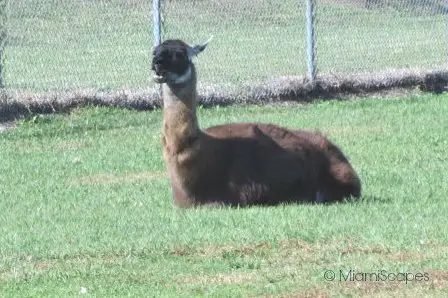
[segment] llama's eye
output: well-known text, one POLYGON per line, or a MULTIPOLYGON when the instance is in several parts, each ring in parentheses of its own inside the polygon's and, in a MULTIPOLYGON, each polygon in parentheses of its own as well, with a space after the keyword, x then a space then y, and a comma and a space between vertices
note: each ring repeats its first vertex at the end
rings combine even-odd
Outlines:
POLYGON ((181 53, 179 52, 175 52, 174 54, 174 58, 179 59, 181 57, 181 53))
POLYGON ((160 55, 164 58, 169 58, 170 56, 170 54, 168 50, 163 50, 160 55))

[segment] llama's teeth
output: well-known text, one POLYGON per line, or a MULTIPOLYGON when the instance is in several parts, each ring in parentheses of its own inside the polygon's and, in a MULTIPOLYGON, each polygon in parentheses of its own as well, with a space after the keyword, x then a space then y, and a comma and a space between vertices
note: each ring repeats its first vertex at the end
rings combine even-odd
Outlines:
POLYGON ((163 83, 164 81, 164 77, 159 75, 155 75, 154 74, 153 79, 156 83, 163 83))

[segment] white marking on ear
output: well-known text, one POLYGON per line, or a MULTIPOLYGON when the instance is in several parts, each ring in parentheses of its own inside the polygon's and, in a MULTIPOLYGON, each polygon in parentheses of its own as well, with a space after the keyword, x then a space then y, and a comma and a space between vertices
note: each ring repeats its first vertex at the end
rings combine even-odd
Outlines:
POLYGON ((187 82, 191 77, 192 73, 191 66, 189 66, 187 71, 183 74, 181 75, 173 74, 173 78, 172 78, 174 83, 177 84, 181 84, 187 82))
POLYGON ((189 45, 188 50, 188 55, 190 59, 198 54, 204 50, 208 44, 213 38, 214 36, 212 35, 208 40, 203 43, 202 44, 193 46, 189 45))

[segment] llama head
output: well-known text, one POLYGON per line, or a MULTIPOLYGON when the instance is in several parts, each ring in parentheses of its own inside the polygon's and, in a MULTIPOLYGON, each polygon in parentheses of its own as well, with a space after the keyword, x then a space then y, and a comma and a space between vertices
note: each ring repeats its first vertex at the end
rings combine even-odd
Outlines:
POLYGON ((186 82, 191 78, 193 65, 192 58, 204 50, 211 39, 199 45, 191 46, 180 40, 167 40, 154 48, 153 52, 152 69, 155 73, 154 80, 157 83, 166 83, 174 85, 178 84, 182 84, 186 82))

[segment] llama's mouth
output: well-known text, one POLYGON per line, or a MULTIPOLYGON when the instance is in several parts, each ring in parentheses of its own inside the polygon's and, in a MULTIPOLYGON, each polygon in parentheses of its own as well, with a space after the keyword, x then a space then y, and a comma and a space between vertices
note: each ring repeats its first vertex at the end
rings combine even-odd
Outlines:
POLYGON ((153 73, 154 71, 153 80, 156 84, 157 83, 161 84, 166 82, 167 80, 167 73, 164 69, 160 63, 154 63, 153 61, 152 67, 153 73))
POLYGON ((154 75, 153 76, 153 80, 156 84, 157 83, 161 84, 166 82, 166 77, 162 75, 156 74, 154 75))

